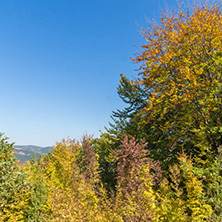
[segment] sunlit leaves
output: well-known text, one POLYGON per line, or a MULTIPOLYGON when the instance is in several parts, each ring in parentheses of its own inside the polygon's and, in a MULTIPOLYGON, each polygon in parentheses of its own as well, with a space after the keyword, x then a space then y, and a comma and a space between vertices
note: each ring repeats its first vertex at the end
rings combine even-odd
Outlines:
POLYGON ((138 78, 131 81, 122 76, 120 82, 119 93, 124 102, 130 106, 122 111, 118 110, 113 116, 119 118, 108 132, 115 133, 118 137, 120 133, 135 136, 138 138, 145 138, 149 142, 148 146, 152 156, 156 159, 160 159, 168 164, 176 161, 176 153, 184 150, 188 153, 196 156, 203 155, 202 150, 210 149, 209 155, 203 157, 206 159, 210 158, 217 153, 217 149, 221 142, 221 138, 218 131, 215 133, 211 130, 216 128, 222 124, 222 95, 221 91, 222 87, 222 58, 221 54, 222 46, 222 16, 220 8, 217 4, 213 5, 206 4, 203 6, 195 6, 188 12, 181 10, 171 14, 162 14, 160 23, 148 24, 147 28, 143 28, 143 36, 146 42, 142 47, 141 50, 133 60, 140 65, 139 68, 138 78), (196 132, 205 129, 202 133, 206 135, 204 143, 205 147, 199 147, 201 139, 196 132), (121 127, 116 128, 121 124, 121 120, 124 120, 121 127))
POLYGON ((25 180, 27 176, 25 174, 17 165, 19 161, 15 157, 13 145, 8 142, 8 138, 0 134, 0 221, 24 221, 24 211, 27 207, 28 195, 30 188, 30 184, 25 180))

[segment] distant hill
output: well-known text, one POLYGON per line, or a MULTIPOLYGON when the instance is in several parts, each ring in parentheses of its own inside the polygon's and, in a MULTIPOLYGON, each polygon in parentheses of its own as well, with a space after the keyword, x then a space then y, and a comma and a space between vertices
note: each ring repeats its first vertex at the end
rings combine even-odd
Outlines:
POLYGON ((15 155, 18 160, 20 160, 20 163, 25 163, 29 160, 30 160, 32 155, 35 154, 35 155, 37 159, 41 157, 39 156, 43 156, 50 152, 53 148, 54 147, 46 146, 48 147, 43 147, 31 145, 14 145, 15 151, 15 155))

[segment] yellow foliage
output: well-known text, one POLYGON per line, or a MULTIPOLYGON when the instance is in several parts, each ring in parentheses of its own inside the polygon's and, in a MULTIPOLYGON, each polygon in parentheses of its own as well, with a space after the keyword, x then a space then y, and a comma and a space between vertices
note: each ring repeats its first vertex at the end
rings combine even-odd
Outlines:
POLYGON ((20 190, 20 192, 16 193, 13 197, 13 203, 9 203, 5 205, 1 213, 1 209, 0 212, 0 221, 16 222, 19 221, 25 221, 25 217, 24 213, 28 205, 29 193, 31 191, 27 190, 20 190))
POLYGON ((45 173, 45 177, 47 178, 48 198, 48 206, 47 213, 45 216, 45 221, 58 221, 77 222, 88 221, 92 222, 113 221, 122 221, 121 217, 111 209, 110 205, 105 205, 109 202, 105 191, 102 187, 98 187, 95 191, 94 183, 88 182, 85 178, 83 174, 80 174, 79 168, 77 160, 79 152, 80 144, 69 140, 67 141, 63 140, 62 142, 57 144, 54 149, 46 164, 45 173))
POLYGON ((170 170, 170 176, 171 182, 170 184, 166 178, 160 185, 160 189, 155 193, 157 197, 157 207, 155 210, 157 216, 158 217, 152 221, 156 221, 159 222, 161 221, 165 222, 169 221, 182 222, 187 222, 188 220, 188 216, 186 212, 186 203, 184 199, 183 198, 183 190, 180 186, 181 181, 180 174, 180 170, 177 165, 174 165, 170 170))
MULTIPOLYGON (((187 139, 187 143, 196 142, 191 131, 202 126, 208 126, 220 124, 221 108, 222 103, 220 90, 222 86, 221 70, 222 58, 221 60, 222 43, 222 14, 219 5, 215 4, 212 7, 209 3, 202 6, 194 6, 191 13, 181 10, 177 13, 171 14, 162 14, 161 20, 160 24, 154 23, 143 29, 143 36, 146 42, 142 47, 142 51, 132 60, 140 64, 138 81, 134 80, 130 82, 132 87, 139 87, 144 93, 144 104, 132 121, 139 122, 140 128, 152 125, 157 126, 166 134, 170 134, 174 132, 173 136, 178 139, 177 144, 187 139), (176 121, 166 121, 170 118, 176 121)), ((166 147, 173 150, 173 148, 168 141, 163 141, 163 143, 167 142, 166 147)))
POLYGON ((125 187, 120 184, 118 186, 118 190, 116 196, 115 205, 118 215, 121 215, 124 221, 134 222, 135 221, 151 221, 151 218, 155 218, 155 213, 156 204, 155 195, 152 182, 153 178, 149 174, 149 164, 147 164, 143 166, 139 175, 133 175, 131 171, 130 174, 132 175, 128 178, 138 177, 141 182, 137 186, 137 188, 132 190, 129 194, 125 192, 125 187))
POLYGON ((187 195, 186 206, 190 209, 191 213, 190 217, 190 221, 204 221, 209 218, 213 211, 212 210, 211 206, 205 203, 202 184, 200 180, 192 173, 193 167, 192 162, 185 154, 181 154, 178 158, 178 159, 180 163, 180 168, 182 169, 187 195))

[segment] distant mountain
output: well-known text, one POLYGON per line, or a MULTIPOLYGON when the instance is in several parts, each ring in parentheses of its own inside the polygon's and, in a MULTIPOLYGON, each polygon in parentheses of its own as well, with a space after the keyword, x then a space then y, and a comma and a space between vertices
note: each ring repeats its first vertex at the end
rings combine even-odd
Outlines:
POLYGON ((35 154, 35 155, 37 159, 41 157, 39 156, 43 156, 50 152, 53 148, 54 147, 46 146, 48 147, 43 147, 31 145, 14 145, 15 151, 15 155, 18 160, 20 160, 20 163, 25 163, 29 160, 30 160, 32 155, 35 154))

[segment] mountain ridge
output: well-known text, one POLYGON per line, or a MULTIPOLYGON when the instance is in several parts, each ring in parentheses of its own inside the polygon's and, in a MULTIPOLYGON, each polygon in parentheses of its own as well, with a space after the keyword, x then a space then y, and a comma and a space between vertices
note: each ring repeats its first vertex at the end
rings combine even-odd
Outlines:
POLYGON ((29 160, 30 160, 32 155, 35 154, 36 158, 38 159, 41 157, 39 156, 44 156, 52 150, 54 148, 51 146, 47 146, 45 147, 33 145, 14 145, 15 150, 15 154, 16 158, 20 161, 21 164, 25 163, 29 160))

